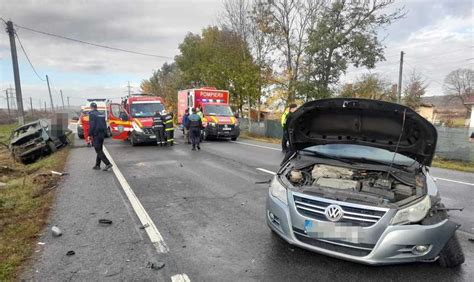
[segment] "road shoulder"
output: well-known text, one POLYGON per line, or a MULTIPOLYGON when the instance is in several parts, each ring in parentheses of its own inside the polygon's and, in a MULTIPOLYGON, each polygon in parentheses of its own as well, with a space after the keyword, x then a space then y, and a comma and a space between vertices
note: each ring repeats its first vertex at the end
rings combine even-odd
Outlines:
POLYGON ((21 278, 28 280, 102 280, 106 279, 123 280, 163 280, 168 277, 166 268, 159 270, 152 269, 150 263, 156 263, 161 261, 159 255, 149 241, 139 223, 125 199, 112 172, 95 171, 91 169, 95 154, 92 148, 72 148, 65 170, 70 173, 64 179, 60 186, 50 219, 39 240, 33 264, 23 274, 21 278), (58 226, 64 235, 58 237, 53 237, 50 230, 53 225, 58 226), (102 225, 98 223, 98 219, 112 219, 112 225, 102 225), (74 255, 67 256, 68 251, 74 251, 74 255))

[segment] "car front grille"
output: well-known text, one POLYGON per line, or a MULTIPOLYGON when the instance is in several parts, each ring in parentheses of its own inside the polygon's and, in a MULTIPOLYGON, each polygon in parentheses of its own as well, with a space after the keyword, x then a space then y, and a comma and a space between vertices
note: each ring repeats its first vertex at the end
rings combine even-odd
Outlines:
POLYGON ((367 206, 348 203, 337 202, 318 197, 317 199, 313 198, 309 198, 299 195, 294 195, 294 200, 297 211, 302 215, 321 221, 329 221, 325 214, 325 209, 332 204, 337 204, 343 211, 343 217, 337 222, 353 226, 368 227, 375 224, 384 216, 388 209, 367 206))
POLYGON ((360 257, 368 255, 373 249, 375 245, 367 244, 357 244, 349 243, 337 240, 322 239, 312 238, 306 235, 306 231, 293 227, 293 232, 297 240, 303 243, 316 247, 332 251, 360 257))

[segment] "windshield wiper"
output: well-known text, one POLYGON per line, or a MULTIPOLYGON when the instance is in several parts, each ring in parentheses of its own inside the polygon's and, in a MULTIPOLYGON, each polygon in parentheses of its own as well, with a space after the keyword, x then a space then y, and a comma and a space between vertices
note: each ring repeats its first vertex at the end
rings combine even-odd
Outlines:
POLYGON ((354 164, 354 161, 348 159, 335 156, 327 154, 325 154, 320 152, 305 150, 301 150, 304 152, 312 154, 319 157, 336 160, 349 164, 354 164))

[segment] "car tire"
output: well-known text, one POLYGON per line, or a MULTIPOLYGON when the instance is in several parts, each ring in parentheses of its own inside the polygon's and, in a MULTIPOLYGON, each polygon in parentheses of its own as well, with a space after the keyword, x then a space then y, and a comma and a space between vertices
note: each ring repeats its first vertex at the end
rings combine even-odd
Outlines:
POLYGON ((464 254, 456 234, 454 234, 448 241, 440 253, 438 261, 441 267, 451 268, 456 267, 464 263, 465 259, 464 254))
POLYGON ((232 137, 231 139, 232 141, 236 141, 238 137, 232 137))
POLYGON ((130 136, 130 142, 132 146, 133 147, 137 146, 138 143, 137 142, 133 134, 133 132, 130 136))

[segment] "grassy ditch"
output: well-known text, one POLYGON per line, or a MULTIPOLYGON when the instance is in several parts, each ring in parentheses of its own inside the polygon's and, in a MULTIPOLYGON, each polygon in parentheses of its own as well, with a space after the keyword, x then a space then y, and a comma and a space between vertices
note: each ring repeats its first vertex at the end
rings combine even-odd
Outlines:
MULTIPOLYGON (((62 148, 54 154, 45 157, 30 165, 24 165, 13 160, 6 146, 0 145, 0 271, 0 281, 15 280, 22 265, 34 252, 36 241, 48 217, 54 198, 55 189, 61 177, 51 174, 51 170, 63 171, 67 158, 69 147, 62 148)), ((17 126, 14 125, 0 125, 0 143, 7 144, 11 130, 17 126)))
MULTIPOLYGON (((432 163, 432 166, 435 167, 454 170, 466 172, 470 172, 474 173, 474 162, 467 162, 452 160, 443 159, 436 156, 432 163)), ((241 138, 253 140, 263 142, 275 144, 280 144, 281 140, 276 138, 264 137, 259 136, 251 134, 247 132, 242 132, 240 136, 241 138)))

